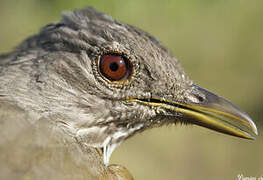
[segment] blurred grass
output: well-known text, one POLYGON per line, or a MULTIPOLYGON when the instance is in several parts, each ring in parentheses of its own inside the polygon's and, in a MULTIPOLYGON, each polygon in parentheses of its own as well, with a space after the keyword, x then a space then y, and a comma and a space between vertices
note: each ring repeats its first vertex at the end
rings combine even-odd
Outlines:
POLYGON ((142 0, 124 1, 120 0, 102 1, 80 0, 73 1, 67 0, 0 0, 0 52, 7 52, 20 43, 23 39, 32 34, 37 33, 40 27, 46 24, 60 19, 59 13, 63 10, 71 10, 89 5, 109 14, 119 20, 136 26, 149 32, 158 38, 173 51, 184 67, 189 76, 198 84, 227 98, 249 113, 259 127, 260 136, 254 141, 246 141, 212 132, 195 126, 189 127, 164 127, 160 129, 155 129, 136 136, 130 139, 114 152, 111 162, 125 165, 133 174, 136 179, 182 179, 214 179, 237 179, 237 175, 241 173, 245 176, 254 176, 259 177, 263 175, 263 146, 262 142, 263 138, 261 134, 263 123, 262 119, 263 113, 263 43, 263 0, 238 0, 234 1, 220 0, 169 0, 160 1, 156 0, 150 1, 142 0))

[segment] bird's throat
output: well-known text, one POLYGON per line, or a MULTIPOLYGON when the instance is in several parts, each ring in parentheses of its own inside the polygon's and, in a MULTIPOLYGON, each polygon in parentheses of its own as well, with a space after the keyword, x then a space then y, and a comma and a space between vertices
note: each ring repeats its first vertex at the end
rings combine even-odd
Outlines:
POLYGON ((109 164, 110 158, 114 150, 125 140, 136 132, 142 129, 144 125, 141 123, 136 124, 136 125, 124 127, 125 126, 118 127, 113 123, 109 124, 111 125, 107 124, 104 126, 94 126, 86 128, 81 129, 77 132, 76 137, 79 143, 84 144, 91 147, 97 148, 101 148, 103 151, 103 160, 105 165, 108 166, 109 164))

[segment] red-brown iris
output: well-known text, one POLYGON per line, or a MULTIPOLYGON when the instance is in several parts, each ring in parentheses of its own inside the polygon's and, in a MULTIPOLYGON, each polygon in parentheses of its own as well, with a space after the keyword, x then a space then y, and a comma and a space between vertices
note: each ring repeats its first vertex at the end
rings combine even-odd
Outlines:
POLYGON ((103 76, 112 81, 119 81, 127 79, 129 77, 131 70, 131 66, 130 62, 126 58, 121 55, 115 54, 106 54, 102 56, 101 55, 99 66, 100 71, 103 76))

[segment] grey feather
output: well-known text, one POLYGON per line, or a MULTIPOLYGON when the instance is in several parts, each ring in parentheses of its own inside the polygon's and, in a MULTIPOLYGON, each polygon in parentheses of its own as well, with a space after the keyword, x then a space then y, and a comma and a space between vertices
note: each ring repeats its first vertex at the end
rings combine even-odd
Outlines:
POLYGON ((153 94, 160 97, 177 99, 179 101, 185 101, 184 97, 190 92, 192 83, 187 76, 174 56, 156 39, 147 33, 135 27, 114 20, 109 16, 99 12, 92 8, 88 7, 83 9, 64 13, 61 22, 50 24, 41 29, 40 33, 27 39, 12 52, 7 55, 2 55, 0 63, 0 134, 2 138, 0 142, 0 179, 94 179, 98 177, 102 178, 109 173, 109 178, 116 179, 121 177, 104 164, 100 148, 116 146, 136 133, 152 127, 159 126, 171 122, 162 120, 166 110, 159 108, 152 108, 138 103, 125 101, 130 97, 149 99, 153 94), (129 58, 134 68, 133 75, 128 83, 124 85, 119 85, 107 83, 98 72, 96 61, 104 52, 120 52, 129 58), (99 160, 94 162, 94 157, 99 160))

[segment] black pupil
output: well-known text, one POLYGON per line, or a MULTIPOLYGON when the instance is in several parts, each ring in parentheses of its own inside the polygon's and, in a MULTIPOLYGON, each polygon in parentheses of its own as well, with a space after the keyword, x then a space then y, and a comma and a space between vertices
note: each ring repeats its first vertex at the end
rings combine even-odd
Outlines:
POLYGON ((117 71, 119 67, 117 63, 115 62, 114 62, 110 64, 110 69, 113 71, 117 71))

